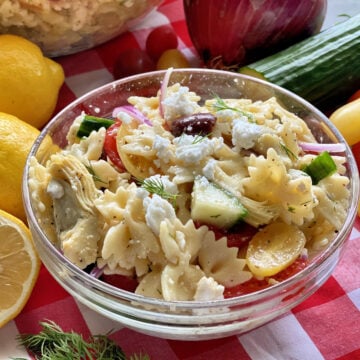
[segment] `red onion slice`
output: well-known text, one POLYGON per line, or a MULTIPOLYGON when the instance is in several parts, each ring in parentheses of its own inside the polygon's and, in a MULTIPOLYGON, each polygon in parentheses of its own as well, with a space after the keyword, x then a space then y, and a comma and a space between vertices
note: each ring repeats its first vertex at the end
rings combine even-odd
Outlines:
POLYGON ((150 120, 141 112, 133 106, 131 105, 123 105, 125 106, 116 107, 113 111, 112 116, 116 119, 119 112, 123 112, 127 114, 136 120, 141 124, 145 124, 151 126, 152 126, 152 124, 150 120))
POLYGON ((343 152, 347 149, 346 148, 345 144, 339 143, 329 144, 313 143, 303 142, 299 142, 300 147, 305 151, 319 152, 326 151, 330 152, 331 153, 339 153, 343 152))
POLYGON ((163 80, 161 84, 160 92, 159 107, 160 114, 163 119, 164 117, 164 110, 163 101, 165 100, 166 96, 167 89, 171 74, 172 74, 173 68, 168 68, 168 69, 165 74, 163 80))
POLYGON ((99 268, 96 264, 93 269, 90 271, 89 275, 95 278, 97 278, 97 279, 101 277, 104 271, 104 268, 99 268))

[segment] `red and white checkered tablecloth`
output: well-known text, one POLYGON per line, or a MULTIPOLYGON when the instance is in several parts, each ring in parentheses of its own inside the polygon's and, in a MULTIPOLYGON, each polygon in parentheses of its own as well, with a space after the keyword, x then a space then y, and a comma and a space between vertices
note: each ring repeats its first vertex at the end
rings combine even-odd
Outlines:
MULTIPOLYGON (((62 288, 57 283, 43 266, 30 299, 20 315, 0 329, 0 360, 16 357, 31 358, 23 348, 19 348, 15 339, 18 333, 39 331, 39 321, 52 320, 59 324, 64 330, 73 330, 81 333, 86 337, 91 334, 100 334, 115 329, 111 337, 118 342, 127 354, 146 353, 154 360, 176 360, 180 359, 195 360, 224 360, 228 359, 249 360, 353 360, 360 359, 360 218, 357 219, 343 258, 328 281, 313 295, 290 312, 266 325, 243 335, 214 340, 195 342, 188 342, 160 339, 132 331, 97 314, 80 304, 62 288)), ((130 31, 111 41, 94 49, 56 59, 62 64, 66 74, 66 80, 61 92, 57 111, 79 96, 94 88, 113 80, 112 72, 114 60, 123 49, 134 47, 143 47, 147 35, 151 29, 163 24, 170 24, 178 34, 179 48, 188 58, 193 66, 197 66, 199 61, 193 48, 187 32, 181 0, 165 0, 161 6, 146 17, 143 22, 130 31)))

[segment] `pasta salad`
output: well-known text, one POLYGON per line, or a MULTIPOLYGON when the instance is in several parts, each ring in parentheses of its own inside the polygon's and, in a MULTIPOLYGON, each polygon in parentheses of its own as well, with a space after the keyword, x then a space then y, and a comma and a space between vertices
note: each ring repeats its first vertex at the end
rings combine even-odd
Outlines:
POLYGON ((344 148, 342 144, 319 144, 307 125, 301 118, 282 107, 274 97, 264 101, 252 101, 248 99, 222 99, 215 95, 205 102, 189 88, 178 83, 170 85, 165 80, 155 97, 130 96, 126 105, 115 108, 111 117, 101 118, 83 113, 74 119, 67 135, 67 146, 50 155, 44 165, 32 157, 29 175, 29 189, 36 202, 38 217, 49 238, 71 262, 93 275, 114 285, 114 278, 130 281, 130 288, 121 280, 119 286, 144 296, 173 301, 201 301, 218 300, 257 288, 253 285, 270 286, 283 278, 292 269, 298 270, 305 266, 312 254, 328 246, 345 220, 349 199, 349 179, 346 175, 344 148))

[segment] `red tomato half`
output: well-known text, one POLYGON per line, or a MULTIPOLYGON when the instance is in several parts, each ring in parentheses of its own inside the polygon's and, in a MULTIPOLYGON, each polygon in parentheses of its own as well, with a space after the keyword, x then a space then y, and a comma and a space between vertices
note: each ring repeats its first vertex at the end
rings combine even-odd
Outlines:
POLYGON ((239 224, 235 225, 232 229, 228 230, 224 230, 205 224, 195 223, 196 227, 200 227, 202 225, 208 226, 209 230, 213 231, 217 240, 225 236, 227 237, 227 243, 228 247, 236 247, 240 248, 247 244, 254 235, 258 230, 252 226, 244 222, 240 222, 239 224))
POLYGON ((360 90, 358 90, 353 94, 352 95, 348 100, 347 102, 350 102, 355 100, 359 98, 360 98, 360 90))
POLYGON ((119 79, 125 77, 155 70, 155 64, 154 62, 145 51, 135 48, 125 50, 125 51, 119 54, 115 61, 114 66, 113 73, 115 79, 119 79))
POLYGON ((101 280, 102 280, 107 283, 116 287, 127 291, 134 292, 138 284, 137 280, 131 277, 116 274, 104 275, 106 274, 102 275, 101 280))
POLYGON ((351 147, 351 148, 355 159, 359 170, 360 172, 360 142, 355 144, 351 147))
POLYGON ((118 121, 113 124, 107 129, 103 147, 105 154, 112 164, 116 167, 118 171, 123 172, 126 170, 121 160, 117 150, 116 139, 118 130, 121 125, 121 121, 118 121))
MULTIPOLYGON (((229 298, 251 293, 257 291, 264 289, 270 286, 268 283, 268 279, 260 280, 253 278, 248 281, 242 284, 229 288, 225 288, 224 295, 225 298, 229 298)), ((273 279, 279 282, 281 282, 289 278, 304 269, 307 264, 307 261, 299 258, 292 264, 287 268, 275 275, 271 277, 273 279)))
POLYGON ((155 61, 159 59, 163 52, 169 49, 176 49, 178 46, 178 41, 177 36, 174 30, 168 25, 164 25, 156 28, 150 32, 146 40, 146 50, 149 56, 155 61))

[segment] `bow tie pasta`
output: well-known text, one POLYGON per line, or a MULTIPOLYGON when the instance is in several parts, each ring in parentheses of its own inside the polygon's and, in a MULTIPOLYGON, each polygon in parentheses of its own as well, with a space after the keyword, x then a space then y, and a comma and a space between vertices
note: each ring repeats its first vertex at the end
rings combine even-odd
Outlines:
POLYGON ((215 97, 202 103, 199 96, 186 87, 176 83, 154 97, 129 97, 127 105, 116 108, 111 118, 97 118, 83 113, 74 120, 67 137, 68 144, 41 164, 34 157, 31 162, 30 187, 37 201, 37 212, 51 241, 78 267, 104 276, 111 273, 137 280, 136 294, 172 301, 202 301, 223 299, 226 289, 260 280, 273 284, 278 274, 299 259, 310 261, 312 253, 328 245, 345 220, 349 195, 344 156, 330 154, 323 143, 319 153, 307 152, 305 144, 317 144, 315 137, 302 119, 280 106, 275 98, 253 102, 247 99, 222 99, 215 97))

